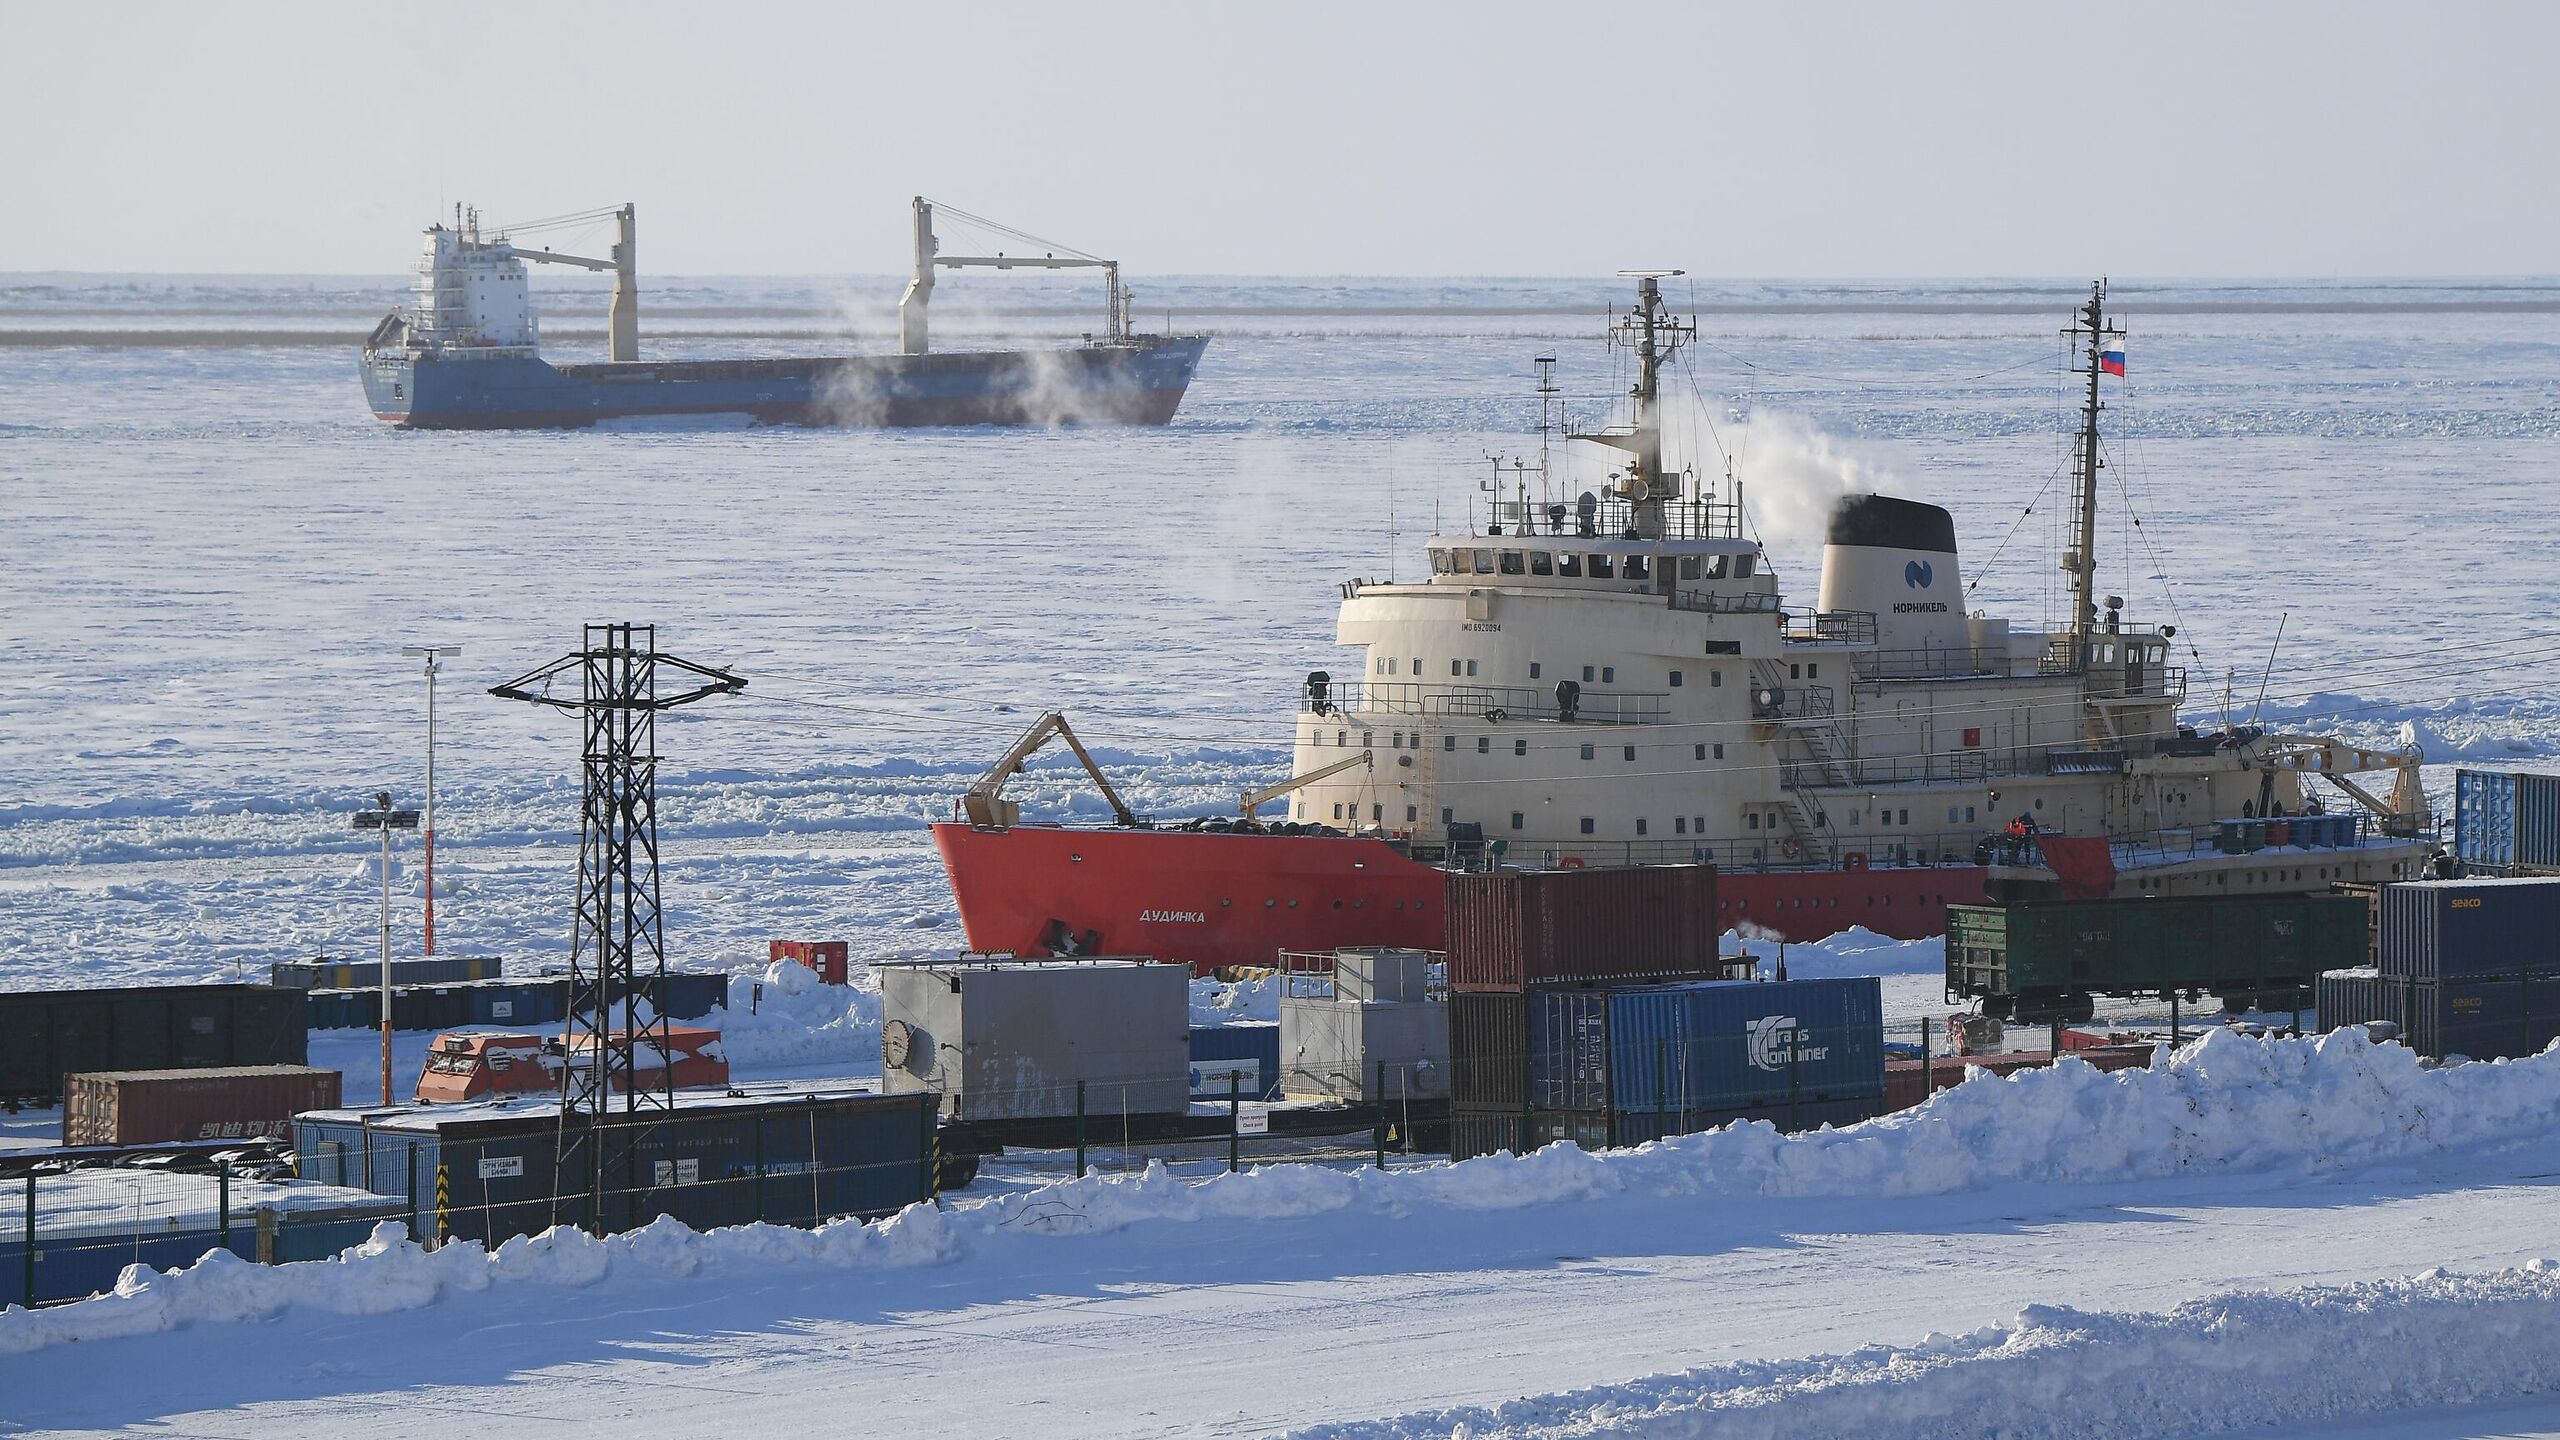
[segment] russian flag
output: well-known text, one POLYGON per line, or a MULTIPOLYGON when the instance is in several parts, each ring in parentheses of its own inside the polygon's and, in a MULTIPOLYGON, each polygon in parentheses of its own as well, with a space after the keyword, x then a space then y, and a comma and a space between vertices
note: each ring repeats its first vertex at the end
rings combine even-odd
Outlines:
POLYGON ((2126 376, 2126 356, 2124 344, 2121 338, 2112 338, 2104 343, 2099 355, 2099 365, 2105 373, 2119 377, 2126 376))

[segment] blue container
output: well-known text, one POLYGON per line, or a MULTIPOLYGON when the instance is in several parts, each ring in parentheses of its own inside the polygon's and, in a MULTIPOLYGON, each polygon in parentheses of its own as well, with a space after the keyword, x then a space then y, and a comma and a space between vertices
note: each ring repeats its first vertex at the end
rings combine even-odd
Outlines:
POLYGON ((2492 874, 2560 872, 2560 776, 2533 774, 2460 770, 2456 772, 2454 854, 2467 870, 2492 874))
POLYGON ((1870 976, 1781 982, 1723 981, 1534 994, 1530 1003, 1531 1102, 1540 1109, 1640 1111, 1678 1117, 1881 1096, 1885 1087, 1880 982, 1870 976))
MULTIPOLYGON (((218 1181, 212 1176, 149 1175, 142 1222, 128 1221, 120 1205, 104 1211, 73 1197, 117 1189, 120 1177, 113 1171, 88 1171, 75 1176, 36 1177, 34 1297, 39 1303, 76 1299, 112 1289, 125 1266, 138 1262, 160 1270, 193 1264, 209 1251, 227 1247, 244 1258, 255 1258, 258 1247, 257 1190, 244 1186, 235 1190, 228 1237, 221 1231, 218 1181)), ((402 1205, 373 1195, 305 1196, 278 1212, 274 1254, 278 1262, 325 1258, 366 1240, 381 1220, 401 1218, 402 1205)), ((0 1303, 24 1303, 27 1272, 23 1211, 14 1192, 7 1225, 0 1227, 0 1303)))
POLYGON ((728 976, 724 973, 705 973, 669 972, 663 976, 644 979, 642 987, 663 1018, 682 1021, 703 1019, 714 1010, 727 1007, 728 976))
POLYGON ((1237 1075, 1242 1099, 1268 1100, 1277 1098, 1280 1090, 1279 1029, 1277 1023, 1257 1022, 1192 1028, 1190 1032, 1189 1092, 1194 1099, 1224 1099, 1229 1095, 1229 1074, 1237 1075))
POLYGON ((2380 891, 2377 965, 2384 976, 2430 980, 2560 973, 2560 878, 2478 878, 2389 884, 2380 891))

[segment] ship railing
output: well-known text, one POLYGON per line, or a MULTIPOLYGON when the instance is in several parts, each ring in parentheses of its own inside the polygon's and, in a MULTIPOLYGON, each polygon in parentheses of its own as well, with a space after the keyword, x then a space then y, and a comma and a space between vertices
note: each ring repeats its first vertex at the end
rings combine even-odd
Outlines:
POLYGON ((1861 679, 1939 679, 2005 676, 2013 672, 2006 656, 1986 653, 1969 646, 1880 649, 1852 655, 1848 658, 1854 675, 1861 679))
POLYGON ((1790 611, 1786 613, 1784 638, 1789 645, 1873 646, 1878 639, 1877 617, 1873 612, 1841 611, 1814 612, 1790 611))
POLYGON ((1752 719, 1764 721, 1829 720, 1835 713, 1834 691, 1829 686, 1769 684, 1755 688, 1752 698, 1752 719))
MULTIPOLYGON (((1353 946, 1335 950, 1302 950, 1282 949, 1277 952, 1277 970, 1282 982, 1283 997, 1293 999, 1337 999, 1336 969, 1338 957, 1346 951, 1355 953, 1376 949, 1397 949, 1401 947, 1373 947, 1353 946)), ((1402 952, 1422 954, 1424 962, 1424 1000, 1445 1001, 1447 994, 1447 951, 1426 949, 1402 952)))
POLYGON ((1838 831, 1812 847, 1778 829, 1731 839, 1685 837, 1516 845, 1504 856, 1507 864, 1553 869, 1571 863, 1584 866, 1710 864, 1731 872, 1769 872, 1840 868, 1843 860, 1877 869, 1977 865, 1976 850, 1991 832, 1980 827, 1941 831, 1838 831))
POLYGON ((1781 598, 1776 592, 1746 592, 1738 593, 1676 588, 1667 598, 1674 609, 1716 614, 1782 614, 1781 598))
POLYGON ((1553 691, 1529 687, 1454 685, 1423 682, 1350 681, 1330 683, 1323 710, 1306 711, 1322 720, 1374 714, 1475 719, 1489 721, 1534 720, 1613 725, 1663 723, 1667 712, 1668 692, 1582 691, 1569 711, 1553 691))
MULTIPOLYGON (((1496 528, 1487 531, 1487 539, 1626 539, 1636 527, 1637 505, 1623 498, 1601 498, 1595 495, 1593 508, 1585 512, 1576 501, 1497 499, 1492 506, 1496 528)), ((1662 539, 1731 539, 1740 537, 1740 511, 1731 501, 1665 500, 1659 506, 1662 539)))

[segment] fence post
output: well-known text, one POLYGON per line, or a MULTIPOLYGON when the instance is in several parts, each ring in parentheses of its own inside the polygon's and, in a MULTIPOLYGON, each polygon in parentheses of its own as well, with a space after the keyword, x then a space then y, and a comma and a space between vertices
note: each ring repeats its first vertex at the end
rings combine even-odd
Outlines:
POLYGON ((1666 1138, 1667 1130, 1666 1120, 1668 1075, 1667 1056, 1667 1039, 1657 1036, 1656 1050, 1655 1083, 1656 1139, 1666 1138))
POLYGON ((2063 1041, 2064 1023, 2058 1014, 2050 1021, 2049 1064, 2058 1064, 2063 1052, 2063 1041))
POLYGON ((1386 1150, 1387 1108, 1384 1093, 1384 1081, 1385 1061, 1376 1062, 1377 1070, 1376 1074, 1378 1103, 1373 1118, 1372 1134, 1374 1162, 1377 1168, 1383 1169, 1386 1165, 1386 1150))
POLYGON ((26 1307, 32 1311, 36 1303, 36 1268, 37 1176, 31 1172, 26 1176, 23 1239, 23 1299, 26 1307))
POLYGON ((759 1114, 753 1127, 753 1171, 752 1218, 755 1223, 763 1223, 766 1218, 765 1202, 766 1194, 765 1182, 767 1163, 765 1141, 765 1117, 759 1114))
POLYGON ((2170 1004, 2171 1030, 2170 1043, 2174 1049, 2181 1041, 2181 1014, 2179 993, 2173 989, 2169 994, 2170 1004))
MULTIPOLYGON (((406 1197, 407 1203, 407 1220, 413 1239, 426 1240, 419 1234, 418 1195, 417 1146, 415 1142, 410 1142, 407 1147, 406 1165, 407 1169, 406 1197)), ((427 1248, 434 1248, 430 1241, 427 1248)))
POLYGON ((271 1206, 262 1206, 257 1211, 256 1249, 258 1263, 262 1265, 272 1265, 276 1263, 277 1211, 271 1206))
POLYGON ((1079 1079, 1076 1084, 1075 1135, 1075 1175, 1079 1180, 1087 1174, 1087 1122, 1086 1081, 1079 1079))
POLYGON ((222 1249, 229 1250, 231 1244, 230 1227, 230 1166, 226 1161, 219 1164, 217 1169, 218 1191, 218 1225, 222 1249))
POLYGON ((2535 1053, 2530 1040, 2532 1032, 2529 1001, 2530 987, 2530 967, 2519 970, 2519 1018, 2520 1024, 2519 1045, 2516 1058, 2525 1058, 2535 1053))
POLYGON ((1229 1148, 1229 1172, 1233 1173, 1238 1169, 1240 1142, 1240 1072, 1232 1068, 1229 1071, 1229 1103, 1230 1107, 1229 1148))
POLYGON ((1932 1021, 1924 1016, 1920 1023, 1920 1094, 1922 1102, 1926 1102, 1933 1093, 1934 1069, 1932 1049, 1932 1021))
MULTIPOLYGON (((439 1247, 450 1239, 451 1194, 448 1164, 440 1158, 435 1172, 435 1240, 439 1247)), ((483 1181, 484 1205, 487 1182, 483 1181)))
POLYGON ((1791 1133, 1797 1130, 1800 1124, 1799 1107, 1799 1075, 1798 1060, 1801 1047, 1801 1030, 1791 1031, 1788 1037, 1788 1129, 1791 1133))

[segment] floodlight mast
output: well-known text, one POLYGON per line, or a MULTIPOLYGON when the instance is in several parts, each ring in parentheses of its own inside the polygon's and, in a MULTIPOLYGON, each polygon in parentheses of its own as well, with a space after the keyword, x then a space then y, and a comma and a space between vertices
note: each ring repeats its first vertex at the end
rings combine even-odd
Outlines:
POLYGON ((422 831, 425 886, 424 907, 423 954, 431 958, 435 952, 435 880, 434 875, 435 811, 436 681, 440 659, 458 657, 463 653, 461 645, 435 646, 410 645, 402 647, 402 656, 425 659, 424 672, 427 683, 427 737, 424 817, 422 831))
POLYGON ((379 1014, 382 1102, 386 1107, 395 1103, 393 1093, 393 993, 392 989, 390 839, 393 830, 418 828, 418 811, 393 809, 391 793, 375 792, 375 808, 352 813, 353 828, 376 830, 381 838, 379 864, 381 881, 379 1014))

